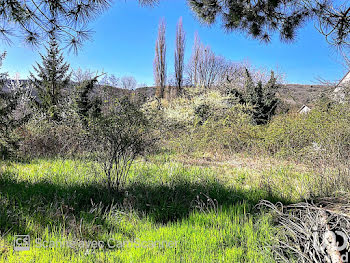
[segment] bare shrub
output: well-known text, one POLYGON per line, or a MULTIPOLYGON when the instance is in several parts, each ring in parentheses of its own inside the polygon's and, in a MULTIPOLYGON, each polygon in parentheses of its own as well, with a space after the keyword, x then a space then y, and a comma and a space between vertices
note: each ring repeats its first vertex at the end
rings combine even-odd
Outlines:
POLYGON ((136 88, 137 84, 137 83, 136 79, 132 76, 125 76, 121 78, 120 83, 121 81, 121 86, 123 89, 134 90, 136 88))
POLYGON ((110 108, 108 112, 103 113, 100 117, 94 119, 90 122, 89 133, 89 142, 92 153, 92 157, 96 160, 103 171, 109 189, 113 189, 120 190, 126 181, 130 167, 136 157, 146 151, 151 145, 153 141, 150 137, 148 122, 143 113, 137 109, 138 108, 125 98, 110 108))
POLYGON ((79 125, 61 124, 44 120, 37 120, 33 119, 25 126, 24 126, 18 131, 22 138, 19 149, 20 155, 26 158, 46 157, 69 156, 83 153, 83 147, 82 143, 84 138, 84 132, 79 125))

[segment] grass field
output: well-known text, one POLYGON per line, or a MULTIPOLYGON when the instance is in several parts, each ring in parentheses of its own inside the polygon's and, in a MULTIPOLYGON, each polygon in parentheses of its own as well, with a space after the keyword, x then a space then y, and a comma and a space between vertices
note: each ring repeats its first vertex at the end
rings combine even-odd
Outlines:
POLYGON ((131 168, 129 181, 123 193, 112 193, 108 192, 98 169, 91 163, 73 160, 38 160, 27 163, 2 163, 0 182, 0 262, 7 262, 252 262, 273 262, 270 247, 278 231, 268 214, 257 210, 254 206, 263 198, 274 202, 281 201, 285 203, 298 201, 307 196, 312 182, 312 175, 289 164, 264 165, 267 169, 258 169, 252 165, 236 165, 232 162, 219 163, 211 162, 204 165, 196 161, 185 165, 173 160, 173 156, 163 154, 151 157, 148 161, 138 160, 131 168), (29 234, 31 238, 31 251, 13 251, 14 234, 29 234), (84 240, 84 246, 60 247, 58 242, 84 240), (96 243, 87 243, 87 241, 103 241, 104 247, 95 247, 96 243))

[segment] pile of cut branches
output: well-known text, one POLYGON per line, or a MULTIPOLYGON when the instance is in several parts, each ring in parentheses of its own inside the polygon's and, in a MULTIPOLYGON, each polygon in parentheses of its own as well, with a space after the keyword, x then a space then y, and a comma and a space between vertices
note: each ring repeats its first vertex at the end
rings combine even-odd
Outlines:
POLYGON ((349 236, 350 232, 350 195, 346 194, 336 195, 338 196, 329 197, 285 206, 281 203, 274 204, 264 200, 259 203, 257 207, 260 209, 267 209, 271 211, 274 220, 279 228, 279 231, 276 236, 276 241, 272 248, 277 262, 320 262, 341 263, 350 262, 350 240, 349 236))

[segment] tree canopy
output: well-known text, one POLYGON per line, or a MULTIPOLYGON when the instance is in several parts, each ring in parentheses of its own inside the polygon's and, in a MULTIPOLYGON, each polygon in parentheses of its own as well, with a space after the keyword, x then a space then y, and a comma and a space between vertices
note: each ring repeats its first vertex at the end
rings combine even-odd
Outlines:
MULTIPOLYGON (((294 40, 297 32, 306 22, 314 21, 316 27, 326 38, 330 44, 342 47, 349 46, 350 24, 350 9, 349 2, 345 0, 339 1, 329 0, 221 0, 187 0, 190 8, 204 24, 212 24, 219 19, 223 22, 223 26, 228 32, 239 31, 246 33, 254 38, 265 41, 270 41, 272 34, 278 32, 282 41, 294 40)), ((72 1, 58 0, 2 0, 0 4, 0 38, 11 44, 13 35, 24 37, 25 42, 36 45, 52 36, 67 43, 68 47, 76 53, 84 40, 89 39, 91 31, 87 27, 88 23, 110 6, 112 0, 76 0, 72 1)), ((139 0, 140 5, 153 5, 161 0, 139 0)))
POLYGON ((37 45, 43 41, 48 39, 48 37, 53 36, 57 39, 62 39, 62 41, 67 42, 68 46, 76 52, 83 41, 89 38, 90 31, 86 28, 86 24, 107 8, 110 4, 110 0, 76 0, 72 1, 58 0, 2 0, 0 4, 0 33, 1 38, 11 44, 13 36, 19 36, 24 38, 25 42, 33 45, 37 45))
MULTIPOLYGON (((318 31, 324 35, 329 43, 333 45, 343 47, 344 45, 349 46, 350 42, 350 6, 348 1, 322 0, 224 0, 187 0, 190 8, 194 12, 201 22, 210 25, 214 23, 219 19, 221 20, 224 28, 227 32, 238 31, 245 33, 252 37, 266 42, 270 41, 272 34, 278 32, 282 41, 287 41, 294 40, 298 29, 305 25, 305 23, 313 20, 318 31)), ((160 0, 144 0, 150 4, 158 2, 160 0)))

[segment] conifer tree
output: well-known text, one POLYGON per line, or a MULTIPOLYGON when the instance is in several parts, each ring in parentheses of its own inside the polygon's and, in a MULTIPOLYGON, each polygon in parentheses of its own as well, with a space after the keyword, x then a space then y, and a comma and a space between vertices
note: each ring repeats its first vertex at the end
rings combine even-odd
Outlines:
POLYGON ((89 117, 96 117, 100 116, 101 112, 102 102, 101 98, 98 96, 93 96, 93 91, 96 84, 100 76, 97 76, 93 78, 88 80, 83 81, 77 88, 77 94, 76 101, 77 105, 78 113, 85 127, 87 126, 89 117))
POLYGON ((59 116, 60 103, 62 103, 62 92, 69 87, 71 74, 69 71, 70 66, 65 61, 62 53, 55 38, 51 36, 49 44, 49 47, 46 48, 47 54, 46 56, 40 54, 42 59, 42 64, 36 63, 36 66, 33 66, 37 76, 30 72, 30 78, 34 84, 34 88, 37 94, 37 99, 35 102, 36 107, 48 116, 51 120, 58 121, 60 117, 59 116))
MULTIPOLYGON (((312 22, 319 33, 323 35, 328 43, 348 52, 350 37, 350 6, 348 0, 187 0, 188 6, 199 19, 203 23, 211 25, 218 21, 222 21, 222 25, 226 32, 244 32, 249 36, 264 41, 269 42, 275 33, 279 33, 281 41, 288 41, 295 40, 298 29, 305 27, 308 22, 312 22)), ((154 4, 162 0, 143 0, 142 3, 154 4)))
POLYGON ((246 79, 244 99, 245 102, 250 104, 253 108, 253 119, 258 125, 267 123, 275 113, 279 100, 276 96, 277 91, 279 87, 273 71, 271 72, 271 76, 269 81, 264 85, 263 85, 262 81, 259 81, 255 84, 248 70, 246 68, 246 79))

